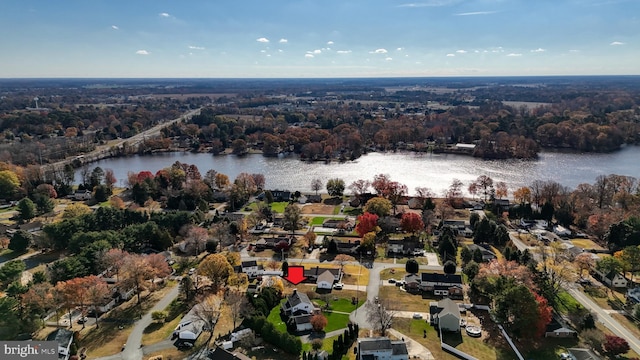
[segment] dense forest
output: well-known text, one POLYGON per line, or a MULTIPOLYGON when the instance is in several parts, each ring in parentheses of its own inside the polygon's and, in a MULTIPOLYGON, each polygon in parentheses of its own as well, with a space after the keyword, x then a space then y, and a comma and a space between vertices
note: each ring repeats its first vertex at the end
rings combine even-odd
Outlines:
POLYGON ((309 80, 247 80, 235 82, 220 80, 178 81, 111 80, 113 84, 65 81, 31 85, 7 82, 0 84, 0 160, 21 165, 45 163, 86 152, 113 139, 126 139, 164 121, 174 119, 189 109, 204 107, 200 115, 192 118, 191 122, 172 126, 133 151, 151 151, 184 148, 217 154, 230 149, 236 155, 258 150, 269 156, 284 152, 293 152, 308 160, 354 159, 369 151, 410 150, 417 151, 454 152, 456 143, 475 144, 464 153, 483 158, 535 158, 541 148, 561 148, 587 152, 615 151, 625 144, 637 144, 640 140, 638 97, 640 90, 630 77, 578 77, 570 78, 395 79, 309 80), (40 104, 35 109, 36 96, 40 104))

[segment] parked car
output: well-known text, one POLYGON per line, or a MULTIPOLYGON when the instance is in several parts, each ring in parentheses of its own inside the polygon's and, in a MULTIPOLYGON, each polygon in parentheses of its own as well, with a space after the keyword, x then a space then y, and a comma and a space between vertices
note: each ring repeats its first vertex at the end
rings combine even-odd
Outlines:
POLYGON ((396 281, 395 284, 395 286, 400 287, 402 287, 404 285, 404 281, 396 281))
POLYGON ((387 281, 391 284, 397 283, 396 282, 396 280, 392 278, 387 281))
POLYGON ((422 319, 422 315, 419 313, 414 313, 412 317, 414 318, 412 319, 422 319))
POLYGON ((190 268, 188 272, 188 275, 193 275, 195 273, 196 269, 194 268, 190 268))
POLYGON ((337 283, 333 285, 333 288, 338 290, 342 290, 344 285, 343 283, 337 283))
POLYGON ((592 282, 588 279, 586 279, 582 278, 584 279, 579 279, 578 282, 579 284, 584 285, 590 285, 588 286, 592 285, 592 282))
POLYGON ((87 322, 88 320, 89 319, 85 316, 81 316, 77 321, 78 324, 83 324, 87 322))

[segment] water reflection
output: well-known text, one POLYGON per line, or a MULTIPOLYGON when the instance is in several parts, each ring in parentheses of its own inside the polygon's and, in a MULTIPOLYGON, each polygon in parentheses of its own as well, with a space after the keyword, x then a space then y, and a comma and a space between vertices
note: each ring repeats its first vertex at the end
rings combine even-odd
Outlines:
MULTIPOLYGON (((572 188, 581 183, 593 183, 599 174, 614 174, 640 177, 639 147, 627 147, 620 151, 608 154, 583 154, 559 152, 543 152, 538 160, 483 160, 465 156, 446 154, 386 153, 370 153, 356 160, 343 163, 303 162, 294 157, 266 158, 260 155, 234 156, 214 156, 210 154, 170 153, 109 159, 90 164, 90 169, 96 166, 113 169, 119 185, 126 185, 126 176, 129 171, 137 172, 145 170, 155 172, 170 165, 176 161, 196 165, 203 175, 210 169, 226 174, 232 180, 241 172, 265 174, 267 188, 311 192, 311 179, 318 178, 324 182, 331 178, 342 178, 347 185, 358 179, 373 179, 374 175, 382 173, 389 174, 392 179, 405 184, 412 194, 417 186, 427 186, 440 195, 456 177, 466 185, 480 175, 488 175, 496 181, 505 181, 511 191, 517 187, 530 184, 534 179, 553 180, 572 188)), ((80 178, 78 170, 76 181, 80 178)))

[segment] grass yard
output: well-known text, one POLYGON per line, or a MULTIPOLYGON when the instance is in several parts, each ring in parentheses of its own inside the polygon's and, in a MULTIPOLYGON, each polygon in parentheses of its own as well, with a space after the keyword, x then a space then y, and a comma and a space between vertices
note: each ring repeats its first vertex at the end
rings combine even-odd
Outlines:
POLYGON ((349 314, 344 314, 332 312, 323 312, 323 315, 328 319, 328 323, 324 330, 325 332, 329 332, 341 329, 346 328, 349 321, 349 314))
POLYGON ((132 320, 137 319, 149 310, 172 288, 168 286, 160 290, 142 297, 142 304, 138 306, 136 297, 121 305, 103 316, 100 321, 100 327, 90 326, 81 331, 78 343, 78 348, 87 347, 87 354, 88 358, 94 358, 116 354, 121 351, 122 344, 125 344, 130 333, 133 327, 133 323, 126 323, 118 322, 118 320, 132 320), (116 320, 112 322, 102 320, 102 318, 116 320), (119 326, 123 327, 121 330, 119 326))
POLYGON ((596 249, 597 250, 604 250, 604 248, 592 241, 592 240, 580 238, 575 238, 577 239, 572 239, 570 240, 573 245, 580 247, 586 250, 596 249))
POLYGON ((344 274, 342 280, 343 284, 347 284, 365 286, 369 283, 369 270, 363 266, 357 265, 344 265, 344 274))
POLYGON ((289 203, 287 202, 274 202, 270 204, 271 208, 272 211, 276 213, 284 213, 284 211, 286 207, 289 203))
POLYGON ((556 304, 557 302, 556 310, 564 315, 568 314, 570 310, 575 309, 579 307, 582 308, 582 305, 576 300, 570 294, 564 290, 560 290, 558 294, 556 304))
MULTIPOLYGON (((352 304, 351 299, 344 298, 340 298, 337 300, 330 300, 329 302, 330 310, 349 313, 353 311, 364 303, 366 299, 364 297, 360 298, 357 306, 352 304)), ((317 303, 322 307, 326 304, 323 300, 317 299, 313 301, 317 303)))
MULTIPOLYGON (((323 340, 323 344, 321 350, 325 350, 329 353, 333 353, 333 341, 337 339, 339 335, 336 336, 322 339, 323 340)), ((312 346, 311 342, 307 342, 309 343, 303 343, 302 346, 302 351, 309 352, 312 350, 312 346)))
POLYGON ((185 313, 188 309, 188 304, 185 303, 178 298, 174 300, 171 304, 164 309, 168 315, 164 323, 151 323, 143 332, 142 343, 148 345, 156 343, 166 339, 170 337, 173 331, 179 323, 185 313))
POLYGON ((403 280, 406 275, 407 275, 406 271, 402 268, 399 268, 395 269, 386 269, 381 271, 380 274, 380 279, 384 281, 385 281, 392 278, 398 280, 403 280))
POLYGON ((428 312, 430 302, 440 300, 440 298, 432 297, 434 298, 423 298, 422 295, 408 293, 395 286, 380 286, 379 296, 381 301, 388 309, 398 311, 428 312))
MULTIPOLYGON (((402 318, 398 318, 394 320, 393 328, 417 341, 431 351, 435 359, 441 360, 456 359, 458 358, 442 350, 440 344, 440 339, 435 329, 429 325, 426 321, 402 318), (426 337, 423 336, 426 329, 426 337)), ((469 337, 465 334, 461 335, 449 334, 445 334, 444 337, 446 343, 479 359, 486 360, 493 359, 510 360, 516 357, 513 352, 495 348, 486 343, 483 340, 469 337)))
MULTIPOLYGON (((267 321, 273 324, 278 331, 285 333, 287 332, 287 327, 285 322, 281 320, 280 313, 280 305, 278 305, 272 309, 267 318, 267 321)), ((287 299, 283 299, 280 304, 284 303, 287 299)))

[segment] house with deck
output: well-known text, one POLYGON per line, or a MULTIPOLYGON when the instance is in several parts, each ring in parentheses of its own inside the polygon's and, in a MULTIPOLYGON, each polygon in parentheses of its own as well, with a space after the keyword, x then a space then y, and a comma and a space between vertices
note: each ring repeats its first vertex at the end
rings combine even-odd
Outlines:
POLYGON ((462 298, 464 295, 461 275, 453 274, 429 273, 422 273, 420 281, 420 289, 424 292, 430 293, 437 296, 441 296, 457 298, 462 298))
POLYGON ((409 358, 407 347, 405 341, 397 340, 393 341, 386 337, 377 337, 373 338, 357 338, 357 360, 408 360, 409 358))
POLYGON ((445 298, 437 302, 430 302, 430 325, 439 327, 443 331, 456 332, 460 332, 461 315, 458 304, 449 298, 445 298))

